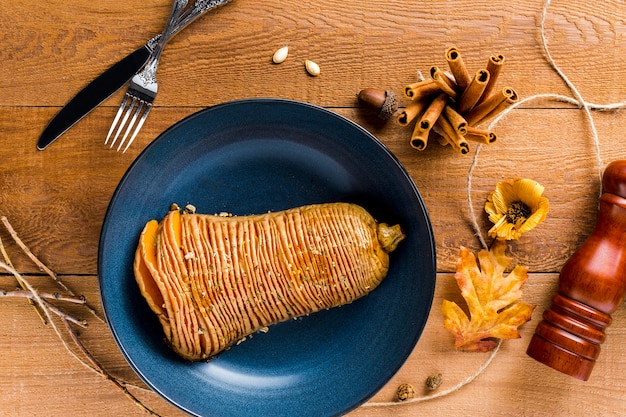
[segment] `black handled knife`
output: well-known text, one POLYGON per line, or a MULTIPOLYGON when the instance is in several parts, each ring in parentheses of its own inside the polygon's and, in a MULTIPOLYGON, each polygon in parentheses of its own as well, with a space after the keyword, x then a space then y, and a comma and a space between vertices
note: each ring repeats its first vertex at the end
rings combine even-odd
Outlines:
POLYGON ((71 99, 57 114, 49 123, 38 140, 37 149, 42 151, 65 132, 129 81, 147 62, 151 52, 147 45, 144 45, 109 68, 95 79, 71 99))
MULTIPOLYGON (((144 45, 111 67, 95 79, 69 101, 49 123, 38 140, 37 149, 43 150, 65 132, 129 81, 147 62, 155 46, 160 34, 151 39, 144 45)), ((192 22, 205 13, 229 2, 231 0, 195 0, 180 16, 169 34, 168 40, 192 22)))

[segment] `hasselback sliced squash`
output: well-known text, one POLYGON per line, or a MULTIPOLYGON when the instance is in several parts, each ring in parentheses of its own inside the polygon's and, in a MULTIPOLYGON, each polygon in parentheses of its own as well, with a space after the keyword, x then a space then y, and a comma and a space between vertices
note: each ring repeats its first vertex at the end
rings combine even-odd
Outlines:
POLYGON ((170 347, 184 358, 191 360, 207 360, 251 334, 272 324, 349 303, 367 294, 379 285, 388 272, 389 254, 404 237, 400 227, 377 223, 367 211, 358 205, 346 203, 330 203, 305 206, 278 212, 247 216, 225 216, 182 213, 178 210, 171 210, 160 223, 155 220, 148 222, 141 233, 134 264, 135 277, 143 296, 159 319, 170 347))

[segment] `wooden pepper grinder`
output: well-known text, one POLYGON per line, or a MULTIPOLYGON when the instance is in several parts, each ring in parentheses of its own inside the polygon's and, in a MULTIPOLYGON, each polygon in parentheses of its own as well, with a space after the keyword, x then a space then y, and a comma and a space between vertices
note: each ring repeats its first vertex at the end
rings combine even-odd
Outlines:
POLYGON ((553 296, 551 308, 544 312, 543 319, 538 325, 527 350, 529 356, 561 372, 582 380, 587 380, 600 353, 600 345, 605 339, 605 330, 611 323, 611 315, 621 303, 626 291, 626 160, 614 161, 606 167, 602 179, 603 193, 600 198, 598 217, 595 229, 589 237, 564 265, 559 277, 558 293, 553 296))

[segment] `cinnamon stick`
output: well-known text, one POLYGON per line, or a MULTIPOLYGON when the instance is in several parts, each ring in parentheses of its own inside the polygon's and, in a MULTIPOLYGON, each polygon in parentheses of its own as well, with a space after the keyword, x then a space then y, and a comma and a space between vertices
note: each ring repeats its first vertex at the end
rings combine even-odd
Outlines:
POLYGON ((484 91, 482 96, 479 100, 477 104, 478 105, 486 100, 490 97, 496 86, 497 81, 502 70, 503 65, 505 61, 505 57, 500 54, 490 56, 486 70, 490 73, 490 78, 484 91))
POLYGON ((441 89, 437 83, 432 79, 426 79, 428 80, 419 81, 415 83, 409 85, 405 87, 404 92, 404 96, 409 99, 414 100, 418 100, 424 97, 437 93, 441 91, 441 89))
POLYGON ((444 108, 443 112, 450 123, 461 135, 465 135, 467 132, 468 123, 465 118, 450 106, 449 105, 444 108))
POLYGON ((464 114, 471 110, 476 104, 483 94, 483 93, 490 78, 490 74, 486 70, 482 69, 476 72, 476 74, 468 86, 464 91, 459 101, 457 110, 460 114, 464 114))
POLYGON ((477 128, 473 126, 467 126, 467 132, 465 138, 472 141, 485 144, 489 144, 495 142, 497 138, 494 132, 482 129, 477 128))
POLYGON ((426 108, 423 114, 418 123, 421 127, 426 130, 430 130, 440 116, 446 104, 449 96, 445 93, 441 93, 433 100, 430 103, 426 108))
POLYGON ((461 90, 465 90, 471 82, 471 78, 463 60, 460 51, 455 47, 451 47, 446 50, 446 59, 448 63, 449 67, 457 85, 458 85, 461 90))
POLYGON ((430 70, 430 75, 433 81, 439 86, 442 91, 452 98, 458 98, 458 92, 456 91, 458 87, 455 82, 451 79, 438 68, 439 67, 434 66, 430 70))
POLYGON ((426 107, 429 101, 422 99, 412 101, 407 105, 403 111, 399 112, 397 119, 398 124, 402 126, 406 126, 412 122, 417 116, 421 114, 426 107))
POLYGON ((443 135, 437 132, 437 126, 435 126, 435 127, 432 131, 439 144, 444 147, 449 145, 450 143, 443 135))
POLYGON ((493 94, 487 99, 475 107, 464 116, 470 125, 476 125, 481 121, 485 119, 487 115, 491 113, 499 106, 508 99, 516 100, 517 94, 513 88, 509 87, 504 87, 504 88, 493 94))
POLYGON ((496 116, 502 112, 515 103, 519 102, 519 97, 515 90, 511 89, 512 94, 508 97, 482 119, 477 123, 479 123, 492 118, 496 116))
POLYGON ((426 147, 431 128, 433 127, 446 105, 449 96, 445 93, 441 93, 427 105, 419 121, 417 122, 412 134, 410 143, 413 148, 420 150, 424 150, 426 147))
POLYGON ((462 154, 467 154, 469 151, 469 145, 463 135, 460 134, 457 130, 453 128, 448 119, 443 115, 437 120, 436 127, 436 131, 446 139, 451 146, 462 154))
POLYGON ((412 134, 410 141, 410 146, 420 151, 424 150, 426 148, 430 131, 430 126, 427 130, 421 127, 420 123, 416 123, 415 127, 412 134))

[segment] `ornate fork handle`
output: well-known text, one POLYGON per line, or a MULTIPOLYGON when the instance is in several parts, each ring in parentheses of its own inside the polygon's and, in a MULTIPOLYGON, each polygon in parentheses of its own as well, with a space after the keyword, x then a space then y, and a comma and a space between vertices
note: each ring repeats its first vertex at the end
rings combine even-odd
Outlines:
MULTIPOLYGON (((193 5, 183 12, 178 18, 171 29, 168 36, 164 41, 164 44, 187 26, 205 13, 227 3, 232 0, 196 0, 193 5)), ((146 46, 153 54, 162 35, 163 34, 158 34, 146 43, 146 46)))
POLYGON ((162 33, 153 39, 157 38, 156 43, 151 51, 148 61, 144 67, 137 75, 141 80, 142 84, 147 87, 148 85, 156 83, 156 73, 160 57, 167 41, 169 40, 179 18, 187 5, 187 0, 175 0, 166 25, 162 33))
POLYGON ((214 9, 229 2, 231 0, 196 0, 192 7, 191 7, 181 15, 175 26, 172 31, 171 36, 173 36, 206 12, 214 9))

